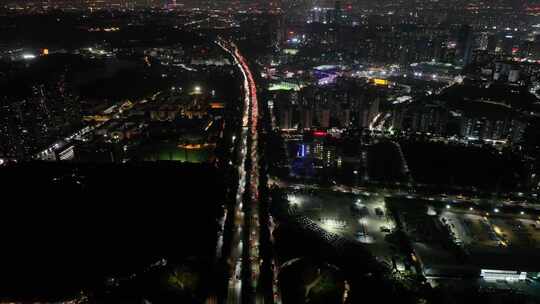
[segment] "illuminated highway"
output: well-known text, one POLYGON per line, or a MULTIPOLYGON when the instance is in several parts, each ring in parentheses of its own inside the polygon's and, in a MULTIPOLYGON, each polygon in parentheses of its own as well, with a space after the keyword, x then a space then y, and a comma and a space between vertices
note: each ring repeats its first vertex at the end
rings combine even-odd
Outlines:
MULTIPOLYGON (((261 230, 259 216, 259 177, 260 173, 258 143, 259 117, 259 107, 255 80, 247 62, 234 44, 219 39, 217 44, 233 57, 235 64, 243 75, 244 107, 242 118, 242 131, 239 144, 239 186, 234 210, 236 217, 234 223, 231 250, 228 261, 230 268, 227 296, 227 303, 265 303, 265 290, 259 284, 262 261, 260 253, 260 234, 261 230), (246 201, 247 206, 243 206, 246 190, 249 195, 246 201), (246 214, 242 211, 246 207, 246 214)), ((281 303, 277 284, 276 265, 272 259, 273 280, 271 293, 273 294, 273 303, 281 303)))
MULTIPOLYGON (((244 103, 244 109, 242 117, 242 130, 239 147, 239 184, 234 211, 235 217, 231 250, 228 262, 230 269, 230 275, 228 285, 227 303, 242 303, 242 294, 255 294, 259 277, 260 262, 259 251, 258 191, 259 170, 257 145, 258 135, 258 103, 256 85, 251 71, 245 59, 234 44, 223 41, 216 41, 218 45, 230 54, 243 77, 244 103), (245 217, 243 210, 243 200, 246 187, 249 187, 249 193, 250 213, 245 217), (244 245, 248 246, 247 255, 243 258, 244 245), (247 271, 249 278, 243 281, 242 274, 247 271), (251 165, 247 167, 246 162, 249 156, 251 165), (248 240, 248 244, 244 244, 244 240, 248 240), (248 288, 244 293, 243 288, 248 288)), ((255 302, 262 303, 262 296, 256 295, 255 302)))

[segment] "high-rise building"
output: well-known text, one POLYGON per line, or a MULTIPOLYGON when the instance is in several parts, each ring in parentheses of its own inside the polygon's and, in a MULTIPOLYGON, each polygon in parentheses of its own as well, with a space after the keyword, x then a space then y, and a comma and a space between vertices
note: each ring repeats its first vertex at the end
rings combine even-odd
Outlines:
POLYGON ((312 109, 307 107, 302 107, 300 110, 300 128, 307 129, 311 129, 313 125, 313 117, 312 113, 313 113, 312 109))
POLYGON ((280 129, 286 130, 288 129, 292 129, 293 127, 293 120, 292 109, 289 107, 284 107, 279 109, 278 114, 279 112, 279 116, 278 120, 280 129))
POLYGON ((465 65, 470 63, 472 59, 472 55, 474 40, 472 27, 468 25, 464 25, 460 27, 458 32, 456 48, 456 58, 461 64, 465 65))
POLYGON ((323 109, 320 113, 320 120, 319 118, 320 123, 320 127, 325 129, 330 127, 330 110, 328 109, 323 109))

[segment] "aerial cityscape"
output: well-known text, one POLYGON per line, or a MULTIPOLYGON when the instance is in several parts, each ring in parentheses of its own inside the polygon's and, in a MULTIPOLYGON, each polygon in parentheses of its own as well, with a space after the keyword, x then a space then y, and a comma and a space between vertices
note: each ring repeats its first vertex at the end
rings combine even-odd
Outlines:
POLYGON ((62 303, 349 304, 366 303, 443 304, 540 304, 540 1, 532 0, 99 0, 0 0, 0 168, 2 252, 0 259, 0 303, 62 303))

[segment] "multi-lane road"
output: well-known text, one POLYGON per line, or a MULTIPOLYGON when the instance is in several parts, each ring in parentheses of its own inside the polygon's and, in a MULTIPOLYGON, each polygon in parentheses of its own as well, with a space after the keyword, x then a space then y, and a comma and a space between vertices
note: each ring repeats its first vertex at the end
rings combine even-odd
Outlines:
POLYGON ((262 303, 263 297, 257 293, 257 285, 259 278, 261 260, 259 253, 259 238, 258 195, 259 181, 258 134, 259 116, 257 90, 253 75, 246 60, 233 43, 219 40, 215 42, 232 57, 243 78, 243 100, 244 106, 242 118, 242 130, 238 145, 239 149, 238 162, 239 183, 234 210, 234 224, 232 230, 231 250, 229 254, 228 263, 230 267, 230 272, 228 284, 227 303, 242 303, 251 302, 262 303), (245 190, 250 194, 246 201, 250 206, 243 206, 245 190), (248 210, 246 215, 243 210, 248 210))

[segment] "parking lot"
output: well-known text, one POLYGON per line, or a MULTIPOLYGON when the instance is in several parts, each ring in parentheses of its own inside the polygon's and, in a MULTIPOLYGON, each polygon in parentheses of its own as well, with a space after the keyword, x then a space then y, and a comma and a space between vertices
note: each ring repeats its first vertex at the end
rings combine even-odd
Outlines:
POLYGON ((456 213, 449 211, 443 211, 439 218, 444 223, 448 224, 457 242, 464 246, 499 246, 500 241, 497 235, 493 230, 488 219, 484 216, 473 214, 456 213))
POLYGON ((385 236, 394 229, 395 223, 387 212, 383 196, 372 193, 366 193, 354 194, 320 190, 322 191, 289 192, 288 197, 291 207, 296 209, 298 213, 306 216, 317 223, 322 228, 328 232, 347 238, 356 240, 366 245, 374 255, 390 262, 392 254, 388 244, 385 240, 385 236))
POLYGON ((447 211, 443 211, 440 216, 441 221, 448 224, 455 237, 456 241, 464 247, 489 247, 531 249, 540 249, 540 224, 537 220, 523 218, 504 216, 487 216, 474 213, 467 213, 447 211))

